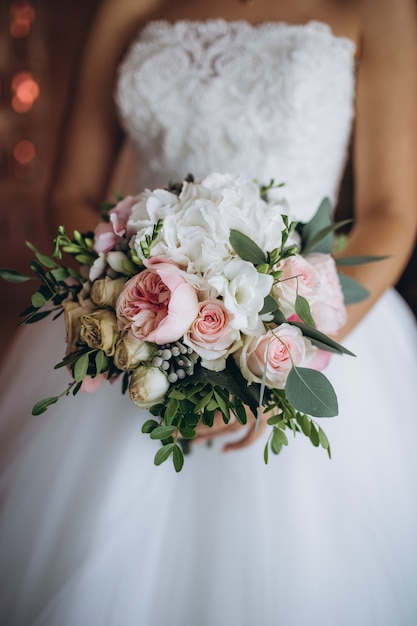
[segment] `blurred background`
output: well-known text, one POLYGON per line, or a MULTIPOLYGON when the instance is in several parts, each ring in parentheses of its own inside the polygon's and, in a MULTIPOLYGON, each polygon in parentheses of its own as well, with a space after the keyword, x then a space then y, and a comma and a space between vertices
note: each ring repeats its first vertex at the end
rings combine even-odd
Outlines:
MULTIPOLYGON (((52 245, 46 234, 47 209, 45 199, 55 155, 59 149, 59 132, 75 68, 77 64, 81 47, 99 0, 0 0, 0 267, 14 268, 26 272, 31 254, 25 245, 25 240, 31 241, 46 253, 51 253, 52 245)), ((34 284, 13 285, 0 281, 0 326, 1 356, 17 328, 18 315, 29 303, 30 294, 34 291, 34 284)), ((417 253, 412 259, 397 287, 417 316, 417 253)), ((343 217, 350 215, 351 197, 351 173, 348 165, 342 188, 339 215, 343 217)))

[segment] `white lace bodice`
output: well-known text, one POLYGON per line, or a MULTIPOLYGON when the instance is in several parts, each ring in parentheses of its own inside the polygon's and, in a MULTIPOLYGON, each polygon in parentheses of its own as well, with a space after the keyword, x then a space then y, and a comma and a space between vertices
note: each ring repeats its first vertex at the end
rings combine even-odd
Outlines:
POLYGON ((296 25, 274 22, 254 26, 242 21, 209 20, 205 22, 151 22, 139 35, 132 45, 120 67, 116 98, 122 121, 138 151, 139 161, 139 188, 155 186, 182 179, 190 172, 199 177, 214 171, 239 173, 267 184, 271 178, 286 183, 281 194, 287 196, 292 214, 308 219, 325 195, 335 198, 345 161, 353 115, 354 83, 354 43, 349 39, 333 35, 329 26, 319 22, 296 25))

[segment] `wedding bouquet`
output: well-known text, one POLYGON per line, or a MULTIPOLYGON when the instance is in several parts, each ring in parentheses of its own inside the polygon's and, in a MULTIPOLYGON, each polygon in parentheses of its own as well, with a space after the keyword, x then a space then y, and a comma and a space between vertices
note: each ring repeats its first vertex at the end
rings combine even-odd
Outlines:
MULTIPOLYGON (((103 206, 103 219, 92 233, 74 232, 72 238, 60 226, 52 257, 46 256, 28 243, 36 258, 29 265, 42 286, 33 294, 31 306, 22 313, 25 323, 33 323, 52 313, 54 318, 64 313, 67 337, 66 355, 56 367, 68 367, 73 379, 60 395, 43 399, 34 406, 32 414, 39 415, 62 396, 96 389, 103 381, 121 378, 123 390, 138 407, 149 409, 151 416, 141 429, 162 444, 154 457, 157 466, 171 456, 177 472, 184 465, 184 442, 194 439, 199 422, 211 427, 218 411, 226 424, 232 417, 243 425, 248 420, 246 406, 259 421, 261 412, 266 413, 271 430, 263 455, 267 463, 269 450, 276 454, 288 443, 287 432, 306 434, 314 446, 322 446, 330 454, 330 445, 325 433, 313 418, 338 415, 336 392, 322 372, 331 353, 352 354, 328 336, 337 332, 346 320, 345 302, 365 298, 366 292, 354 282, 340 276, 331 253, 334 230, 340 226, 331 222, 329 201, 325 198, 310 223, 291 222, 285 202, 269 199, 273 183, 267 188, 242 177, 214 173, 196 182, 191 175, 185 181, 120 199, 116 204, 103 206), (61 264, 62 252, 71 255, 79 265, 78 271, 61 264)), ((17 282, 29 279, 15 270, 1 270, 2 277, 17 282)))

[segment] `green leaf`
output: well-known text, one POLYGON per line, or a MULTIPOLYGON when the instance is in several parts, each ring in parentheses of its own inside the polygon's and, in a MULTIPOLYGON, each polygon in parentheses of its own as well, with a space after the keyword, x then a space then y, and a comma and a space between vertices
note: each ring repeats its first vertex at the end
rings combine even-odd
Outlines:
POLYGON ((160 440, 166 439, 172 435, 175 431, 177 427, 175 426, 167 426, 161 425, 152 430, 150 434, 151 439, 155 439, 160 440))
POLYGON ((97 374, 101 373, 107 370, 109 364, 109 360, 107 356, 103 350, 98 350, 95 356, 95 362, 96 370, 97 374))
POLYGON ((248 261, 256 265, 262 264, 267 262, 266 256, 262 249, 250 238, 239 231, 231 228, 229 241, 232 247, 241 259, 248 261))
POLYGON ((157 467, 167 460, 173 450, 175 446, 174 442, 169 444, 165 445, 159 449, 155 455, 154 462, 154 463, 157 467))
MULTIPOLYGON (((321 232, 332 224, 331 211, 331 204, 329 198, 325 197, 322 201, 312 219, 302 227, 302 233, 303 249, 308 248, 320 232, 321 232)), ((331 249, 333 239, 330 233, 328 236, 321 241, 320 245, 317 246, 316 251, 328 253, 331 249)))
POLYGON ((55 281, 60 282, 65 281, 67 277, 68 279, 69 273, 68 269, 63 267, 59 267, 59 268, 54 269, 49 272, 48 275, 50 275, 55 281))
POLYGON ((335 224, 331 224, 331 225, 318 232, 316 236, 304 247, 302 251, 303 255, 314 252, 330 253, 333 245, 333 233, 339 228, 350 222, 352 220, 345 220, 335 224))
POLYGON ((315 328, 316 325, 312 316, 310 306, 307 299, 297 293, 295 304, 295 311, 299 318, 306 324, 315 328))
POLYGON ((304 414, 302 414, 298 413, 296 417, 298 423, 303 433, 308 437, 310 436, 311 429, 312 423, 310 419, 304 414))
POLYGON ((272 443, 276 442, 275 443, 276 445, 280 447, 283 445, 287 446, 288 444, 288 440, 286 435, 283 430, 277 427, 275 428, 274 429, 272 439, 272 443))
POLYGON ((369 291, 359 283, 353 279, 339 272, 339 278, 344 297, 344 301, 346 305, 351 304, 357 303, 362 301, 369 297, 369 291))
POLYGON ((267 442, 264 448, 264 460, 265 464, 268 464, 269 456, 269 442, 267 442))
POLYGON ((323 333, 316 329, 302 323, 293 321, 288 321, 289 324, 297 326, 302 331, 303 335, 309 337, 313 342, 317 342, 322 346, 327 346, 332 349, 331 351, 352 356, 356 355, 350 351, 346 348, 336 342, 323 333))
POLYGON ((307 368, 297 367, 293 365, 288 377, 286 387, 286 394, 289 401, 298 411, 317 417, 332 417, 338 415, 338 406, 336 394, 331 384, 328 380, 321 372, 307 368))
POLYGON ((214 396, 220 410, 225 418, 228 420, 230 419, 230 412, 229 407, 226 401, 216 389, 214 389, 214 396))
POLYGON ((0 278, 8 282, 17 284, 26 282, 30 280, 34 280, 34 278, 26 276, 16 270, 12 269, 4 268, 0 268, 0 278))
POLYGON ((319 441, 321 446, 325 449, 329 449, 330 447, 329 441, 325 433, 321 427, 319 427, 318 432, 319 441))
POLYGON ((74 380, 78 382, 83 380, 87 374, 88 370, 89 362, 89 353, 84 353, 75 361, 73 370, 74 380))
POLYGON ((168 401, 166 409, 165 418, 168 420, 172 420, 176 415, 178 411, 179 403, 177 399, 170 397, 169 401, 168 401))
POLYGON ((41 414, 45 412, 49 406, 55 403, 59 400, 59 396, 54 396, 52 397, 48 397, 38 402, 33 406, 32 411, 32 415, 36 416, 41 414))
POLYGON ((245 425, 247 422, 247 415, 245 410, 242 404, 238 404, 232 408, 234 414, 235 414, 236 418, 241 425, 245 425))
POLYGON ((364 256, 357 255, 359 256, 346 257, 342 257, 335 259, 337 266, 354 266, 377 262, 390 258, 390 255, 382 256, 376 256, 362 255, 364 256))
POLYGON ((320 443, 319 436, 316 428, 314 424, 312 422, 311 427, 310 435, 309 437, 312 444, 316 447, 318 447, 320 443))
POLYGON ((48 268, 54 268, 58 265, 57 261, 41 253, 34 245, 27 241, 26 242, 26 246, 34 253, 36 257, 39 261, 43 265, 48 268))
POLYGON ((264 300, 264 304, 263 307, 259 313, 261 315, 274 312, 278 310, 278 304, 276 300, 271 295, 267 295, 264 300))
POLYGON ((158 422, 155 420, 149 419, 143 425, 141 430, 142 432, 143 433, 147 434, 151 433, 154 429, 158 427, 158 422))
POLYGON ((42 307, 43 306, 47 303, 47 301, 43 295, 39 292, 36 292, 32 295, 31 300, 32 306, 37 309, 42 307))
POLYGON ((180 472, 183 466, 184 462, 184 456, 182 451, 180 447, 176 444, 175 443, 173 450, 173 461, 174 467, 176 472, 180 472))
POLYGON ((28 324, 36 323, 37 322, 48 316, 48 315, 52 313, 52 309, 47 311, 39 312, 23 320, 23 323, 28 324))
POLYGON ((185 439, 194 439, 196 436, 196 432, 194 428, 190 428, 190 427, 185 426, 180 428, 180 432, 181 436, 185 439))

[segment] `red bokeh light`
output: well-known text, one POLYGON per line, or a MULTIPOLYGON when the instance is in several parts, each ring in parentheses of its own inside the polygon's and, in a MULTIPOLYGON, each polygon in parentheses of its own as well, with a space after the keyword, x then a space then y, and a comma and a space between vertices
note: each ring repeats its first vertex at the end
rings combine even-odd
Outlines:
POLYGON ((10 12, 12 16, 12 21, 9 28, 9 31, 12 37, 17 38, 23 38, 29 34, 32 22, 33 22, 36 16, 36 11, 28 2, 23 0, 23 1, 11 3, 10 12))
POLYGON ((21 113, 29 111, 36 100, 39 96, 40 90, 38 83, 33 78, 31 72, 20 72, 13 77, 12 84, 12 90, 14 91, 14 95, 12 99, 12 106, 15 111, 21 113))
POLYGON ((31 163, 34 159, 36 155, 35 145, 29 140, 22 140, 16 144, 13 150, 13 157, 19 164, 24 165, 31 163))

